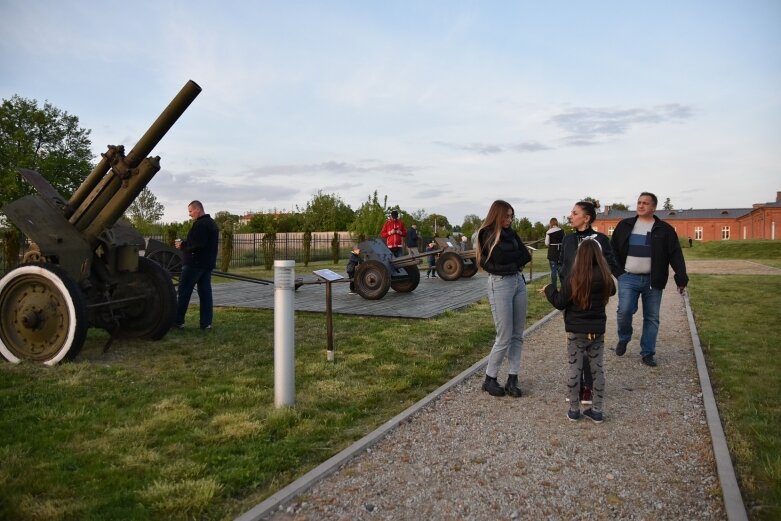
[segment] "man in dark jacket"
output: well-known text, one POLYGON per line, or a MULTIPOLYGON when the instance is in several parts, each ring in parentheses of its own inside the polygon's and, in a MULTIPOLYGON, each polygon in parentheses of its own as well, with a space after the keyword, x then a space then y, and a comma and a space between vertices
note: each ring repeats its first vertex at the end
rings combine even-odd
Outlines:
POLYGON ((184 259, 178 289, 178 298, 177 311, 174 326, 180 329, 184 327, 185 316, 193 290, 196 284, 200 303, 200 329, 210 330, 212 326, 213 308, 211 281, 211 272, 215 268, 217 255, 219 230, 214 220, 204 210, 202 203, 196 200, 191 202, 188 206, 188 214, 194 222, 185 241, 177 241, 176 247, 182 251, 184 259))
POLYGON ((678 291, 682 294, 688 282, 684 258, 675 229, 654 215, 658 201, 657 197, 649 192, 642 192, 637 201, 636 217, 625 219, 619 222, 611 237, 611 243, 619 265, 617 323, 618 342, 616 348, 617 356, 623 355, 632 336, 632 319, 638 308, 638 298, 642 297, 643 309, 643 325, 640 343, 642 361, 646 366, 655 367, 656 341, 659 327, 661 298, 669 276, 669 266, 672 266, 678 291))

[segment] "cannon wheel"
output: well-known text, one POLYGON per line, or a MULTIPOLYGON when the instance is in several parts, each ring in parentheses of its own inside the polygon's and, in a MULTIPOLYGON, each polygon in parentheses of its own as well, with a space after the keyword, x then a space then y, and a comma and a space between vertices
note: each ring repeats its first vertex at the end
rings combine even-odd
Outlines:
POLYGON ((403 279, 393 280, 391 282, 392 289, 397 292, 412 292, 419 285, 420 279, 420 272, 417 266, 408 266, 404 268, 407 271, 408 277, 403 279))
POLYGON ((464 260, 456 253, 451 251, 442 253, 436 263, 436 270, 439 277, 444 280, 449 281, 456 280, 460 278, 464 269, 464 260))
POLYGON ((0 352, 5 359, 13 363, 18 363, 23 360, 42 363, 50 366, 73 358, 80 352, 86 337, 88 322, 84 297, 77 285, 61 267, 47 263, 33 263, 22 265, 6 274, 0 281, 0 352))
POLYGON ((364 298, 370 300, 378 300, 385 296, 390 288, 391 282, 390 276, 384 264, 375 260, 368 260, 358 265, 356 271, 354 281, 356 292, 364 298))
POLYGON ((478 267, 474 258, 470 263, 465 263, 461 276, 465 278, 469 278, 475 275, 478 271, 478 267))
POLYGON ((143 257, 139 257, 138 271, 124 274, 122 283, 114 293, 113 298, 117 300, 124 298, 130 298, 141 295, 145 297, 122 307, 123 314, 119 328, 114 334, 119 338, 138 338, 156 340, 163 338, 169 330, 175 318, 176 306, 176 294, 168 271, 151 259, 143 257))
POLYGON ((166 250, 160 249, 149 254, 145 257, 152 260, 162 267, 173 277, 177 277, 181 274, 183 262, 181 256, 166 250))

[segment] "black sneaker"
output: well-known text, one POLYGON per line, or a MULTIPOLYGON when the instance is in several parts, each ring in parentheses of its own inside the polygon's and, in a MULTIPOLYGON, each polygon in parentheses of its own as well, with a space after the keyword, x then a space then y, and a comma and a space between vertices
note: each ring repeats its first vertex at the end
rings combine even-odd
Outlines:
POLYGON ((589 418, 595 423, 599 424, 604 421, 603 415, 601 412, 597 412, 593 411, 594 410, 590 408, 582 412, 582 415, 589 418))
POLYGON ((517 375, 508 375, 508 379, 506 384, 504 388, 505 394, 514 397, 522 397, 522 391, 518 384, 518 379, 517 375))
POLYGON ((581 418, 581 414, 580 410, 568 410, 567 415, 568 420, 573 421, 577 421, 581 418))
POLYGON ((653 355, 642 356, 642 363, 647 366, 652 367, 657 367, 657 363, 653 355))
POLYGON ((623 342, 619 341, 616 346, 615 351, 616 355, 618 356, 622 356, 625 354, 627 347, 628 342, 623 342))
POLYGON ((495 377, 490 377, 486 376, 483 384, 482 389, 490 394, 490 395, 498 397, 505 396, 505 391, 503 387, 499 385, 495 377))

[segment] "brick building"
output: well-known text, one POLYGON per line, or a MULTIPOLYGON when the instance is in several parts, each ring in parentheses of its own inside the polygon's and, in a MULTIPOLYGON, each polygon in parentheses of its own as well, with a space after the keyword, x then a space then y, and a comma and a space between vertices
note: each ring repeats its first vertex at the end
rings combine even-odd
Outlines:
MULTIPOLYGON (((775 202, 761 203, 754 204, 752 208, 743 208, 672 210, 662 210, 657 208, 655 215, 673 226, 680 238, 690 237, 696 241, 760 239, 778 240, 781 233, 781 192, 777 192, 775 202)), ((614 210, 606 206, 603 212, 597 215, 597 219, 593 228, 610 236, 620 220, 637 215, 632 211, 614 210)))

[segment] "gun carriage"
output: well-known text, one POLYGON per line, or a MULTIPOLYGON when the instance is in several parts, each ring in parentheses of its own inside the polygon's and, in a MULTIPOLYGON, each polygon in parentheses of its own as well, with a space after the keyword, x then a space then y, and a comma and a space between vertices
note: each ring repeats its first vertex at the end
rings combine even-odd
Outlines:
POLYGON ((471 248, 467 249, 463 249, 450 238, 445 238, 435 237, 435 241, 441 252, 436 262, 436 268, 437 274, 442 280, 451 281, 456 280, 462 277, 468 278, 474 276, 478 271, 476 255, 476 250, 471 248))
POLYGON ((176 306, 176 295, 169 273, 155 262, 138 254, 145 246, 143 237, 128 224, 118 220, 160 169, 159 157, 146 157, 202 90, 195 82, 189 81, 169 104, 129 153, 125 155, 123 146, 110 146, 99 162, 67 202, 37 171, 19 170, 22 176, 37 192, 4 205, 2 212, 38 247, 26 254, 23 263, 6 274, 0 281, 0 354, 12 363, 26 360, 52 365, 76 356, 82 348, 89 327, 103 328, 114 338, 162 339, 172 324, 176 306))
POLYGON ((378 300, 385 296, 390 288, 402 293, 411 292, 417 287, 420 281, 420 273, 418 267, 419 259, 428 254, 412 255, 394 257, 392 253, 383 240, 374 238, 364 241, 358 245, 364 261, 357 266, 353 280, 356 293, 369 300, 378 300))

